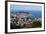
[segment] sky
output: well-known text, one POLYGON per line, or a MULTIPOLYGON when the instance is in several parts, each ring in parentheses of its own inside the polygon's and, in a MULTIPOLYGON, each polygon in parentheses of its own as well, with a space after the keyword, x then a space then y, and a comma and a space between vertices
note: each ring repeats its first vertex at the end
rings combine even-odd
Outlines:
POLYGON ((29 5, 17 5, 11 4, 10 6, 10 10, 13 11, 23 11, 21 10, 25 11, 23 10, 30 11, 41 11, 42 10, 41 6, 29 5))

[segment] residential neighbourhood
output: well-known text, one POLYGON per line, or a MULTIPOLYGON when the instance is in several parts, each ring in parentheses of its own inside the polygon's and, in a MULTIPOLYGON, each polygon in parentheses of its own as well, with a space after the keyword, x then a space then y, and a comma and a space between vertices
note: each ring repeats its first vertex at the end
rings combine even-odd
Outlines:
MULTIPOLYGON (((11 23, 12 23, 11 25, 13 24, 14 25, 15 24, 15 26, 14 26, 15 28, 32 28, 32 23, 33 23, 33 21, 36 21, 36 22, 39 21, 40 22, 40 26, 41 26, 41 21, 42 21, 41 18, 33 18, 32 15, 29 16, 28 14, 22 12, 22 13, 17 13, 17 14, 15 14, 14 15, 12 14, 10 15, 10 18, 11 18, 11 23), (14 24, 13 23, 14 23, 14 24)), ((37 23, 38 24, 38 23, 37 23)), ((36 25, 37 26, 37 25, 36 25)), ((12 27, 12 26, 11 27, 12 27)))

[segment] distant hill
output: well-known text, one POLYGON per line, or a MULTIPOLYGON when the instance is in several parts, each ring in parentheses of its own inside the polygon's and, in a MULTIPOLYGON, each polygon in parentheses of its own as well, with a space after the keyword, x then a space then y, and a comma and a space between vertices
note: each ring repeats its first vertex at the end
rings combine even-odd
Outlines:
POLYGON ((25 11, 11 11, 12 14, 23 13, 29 14, 29 12, 25 11))
POLYGON ((41 11, 11 11, 10 13, 14 15, 15 14, 24 13, 29 15, 30 17, 31 15, 36 18, 41 18, 41 14, 42 16, 41 11))

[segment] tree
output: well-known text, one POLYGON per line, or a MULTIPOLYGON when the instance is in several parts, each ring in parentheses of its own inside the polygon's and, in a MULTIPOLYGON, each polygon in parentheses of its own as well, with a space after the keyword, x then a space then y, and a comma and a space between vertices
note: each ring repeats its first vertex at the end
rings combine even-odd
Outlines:
POLYGON ((32 27, 41 27, 41 22, 39 21, 34 20, 33 22, 32 20, 32 27))

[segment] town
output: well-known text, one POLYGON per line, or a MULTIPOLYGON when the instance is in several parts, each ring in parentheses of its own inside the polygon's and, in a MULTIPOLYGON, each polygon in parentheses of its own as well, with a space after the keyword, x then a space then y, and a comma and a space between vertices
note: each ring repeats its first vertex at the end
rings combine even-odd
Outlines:
POLYGON ((37 27, 41 27, 41 22, 42 22, 41 18, 33 18, 32 14, 29 16, 28 14, 21 12, 23 13, 18 13, 13 15, 13 14, 10 15, 10 19, 11 25, 11 29, 23 28, 30 28, 37 27))

